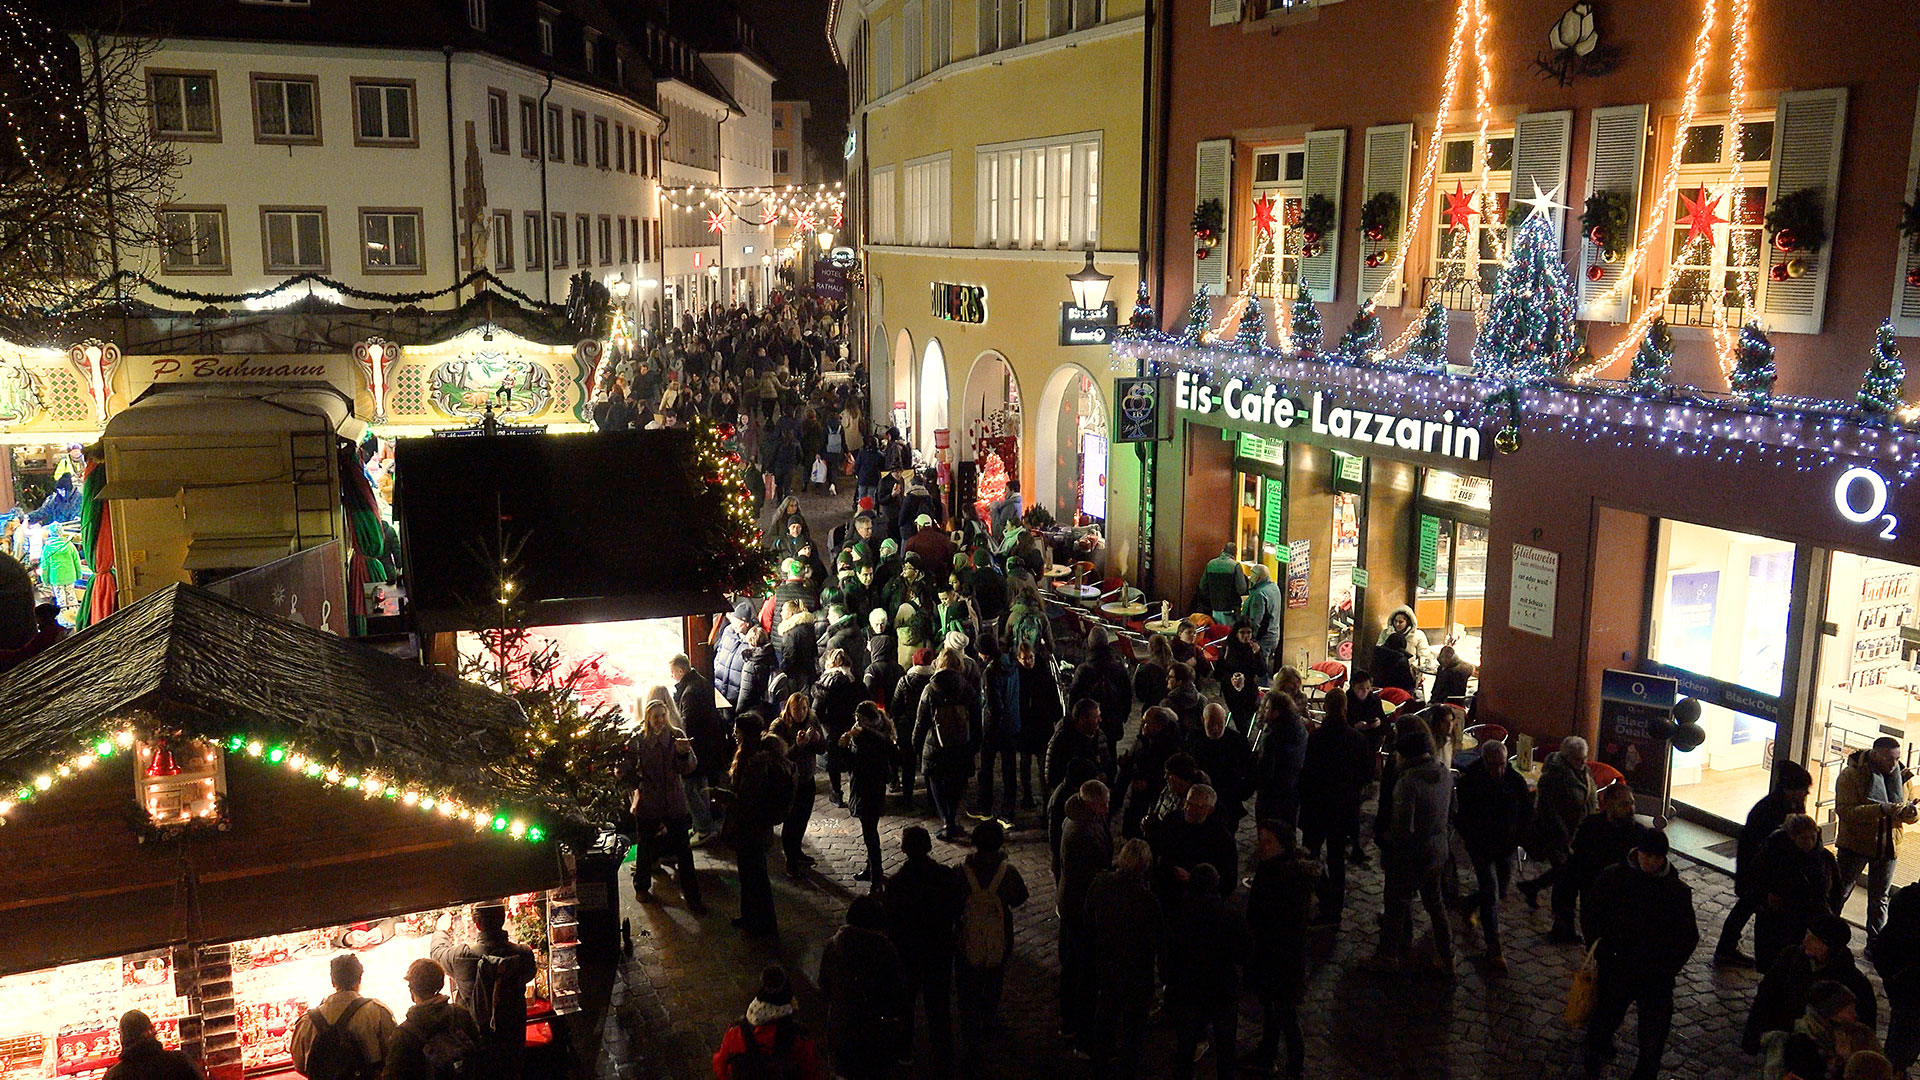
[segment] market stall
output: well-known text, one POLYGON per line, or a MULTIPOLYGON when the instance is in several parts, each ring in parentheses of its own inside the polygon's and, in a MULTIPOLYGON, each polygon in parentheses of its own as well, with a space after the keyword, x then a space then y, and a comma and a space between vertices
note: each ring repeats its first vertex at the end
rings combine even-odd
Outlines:
POLYGON ((284 1063, 284 1036, 301 1011, 326 995, 326 959, 345 948, 364 955, 369 994, 404 1012, 400 972, 426 949, 437 916, 470 903, 510 898, 511 934, 540 953, 536 1013, 565 1013, 577 1000, 577 903, 560 837, 584 836, 578 813, 520 766, 516 746, 528 721, 512 699, 189 586, 172 584, 0 678, 0 714, 14 719, 0 735, 0 863, 10 884, 0 908, 19 931, 0 938, 0 1078, 85 1075, 108 1066, 117 1053, 113 1023, 129 1007, 149 1011, 167 1038, 202 1056, 214 1078, 271 1073, 284 1063))

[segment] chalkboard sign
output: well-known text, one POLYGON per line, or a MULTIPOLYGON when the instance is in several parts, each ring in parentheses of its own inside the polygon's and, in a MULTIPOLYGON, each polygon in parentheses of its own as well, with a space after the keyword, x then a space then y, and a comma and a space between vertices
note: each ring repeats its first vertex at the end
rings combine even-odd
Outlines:
POLYGON ((1666 815, 1670 790, 1671 740, 1653 735, 1655 721, 1670 721, 1679 686, 1675 679, 1635 672, 1609 669, 1603 672, 1597 760, 1620 771, 1637 798, 1637 811, 1644 814, 1666 815))
POLYGON ((1425 590, 1433 589, 1437 579, 1437 560, 1441 523, 1439 519, 1430 515, 1422 515, 1420 521, 1420 532, 1418 552, 1418 588, 1425 590))
POLYGON ((1270 552, 1280 548, 1284 532, 1285 512, 1284 483, 1270 478, 1265 483, 1262 525, 1262 543, 1265 550, 1270 552))

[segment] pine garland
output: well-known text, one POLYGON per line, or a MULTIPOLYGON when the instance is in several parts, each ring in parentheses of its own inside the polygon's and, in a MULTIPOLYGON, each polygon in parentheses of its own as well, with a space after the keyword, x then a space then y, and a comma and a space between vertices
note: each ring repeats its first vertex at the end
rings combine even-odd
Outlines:
POLYGON ((356 300, 400 306, 419 303, 450 295, 461 290, 485 285, 532 309, 558 313, 559 307, 537 299, 507 284, 483 267, 442 289, 401 293, 391 293, 361 289, 318 273, 301 273, 268 288, 248 292, 228 293, 203 292, 172 287, 141 273, 129 270, 120 270, 83 290, 71 300, 56 306, 32 310, 26 313, 42 318, 56 318, 71 314, 125 285, 143 287, 171 299, 203 305, 229 305, 261 300, 304 285, 319 285, 356 300))
POLYGON ((1905 372, 1892 321, 1884 320, 1877 330, 1875 350, 1857 397, 1857 404, 1862 412, 1873 418, 1884 417, 1902 406, 1905 372))

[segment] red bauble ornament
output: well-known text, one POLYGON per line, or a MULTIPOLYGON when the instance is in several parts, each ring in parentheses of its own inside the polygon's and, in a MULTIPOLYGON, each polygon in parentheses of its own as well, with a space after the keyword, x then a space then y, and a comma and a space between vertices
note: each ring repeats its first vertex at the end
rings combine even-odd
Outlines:
POLYGON ((1799 240, 1794 230, 1790 228, 1784 228, 1775 234, 1774 241, 1776 249, 1783 251, 1796 251, 1799 246, 1799 240))
POLYGON ((724 440, 731 440, 736 436, 737 430, 734 424, 730 423, 722 423, 717 429, 719 436, 724 440))
POLYGON ((1920 265, 1906 272, 1906 283, 1908 287, 1916 288, 1920 288, 1920 265))
POLYGON ((1607 242, 1607 232, 1604 226, 1600 226, 1596 225, 1589 230, 1588 236, 1591 241, 1598 246, 1605 247, 1607 242))
POLYGON ((1211 251, 1205 247, 1196 248, 1195 256, 1197 260, 1205 260, 1210 257, 1211 251))
POLYGON ((1599 282, 1602 279, 1604 271, 1602 266, 1597 264, 1588 266, 1585 271, 1585 275, 1589 281, 1599 282))
POLYGON ((1384 229, 1375 225, 1367 228, 1364 232, 1364 236, 1368 241, 1377 243, 1384 240, 1384 229))
POLYGON ((1769 276, 1773 281, 1780 282, 1788 280, 1789 274, 1786 262, 1773 265, 1769 272, 1769 276))
POLYGON ((1303 243, 1308 246, 1313 246, 1318 244, 1321 239, 1321 234, 1313 230, 1303 230, 1302 235, 1303 243))
POLYGON ((1364 261, 1367 268, 1377 268, 1381 263, 1381 254, 1376 252, 1368 254, 1364 261))
POLYGON ((1303 258, 1314 258, 1319 256, 1323 250, 1318 242, 1304 243, 1301 254, 1303 258))

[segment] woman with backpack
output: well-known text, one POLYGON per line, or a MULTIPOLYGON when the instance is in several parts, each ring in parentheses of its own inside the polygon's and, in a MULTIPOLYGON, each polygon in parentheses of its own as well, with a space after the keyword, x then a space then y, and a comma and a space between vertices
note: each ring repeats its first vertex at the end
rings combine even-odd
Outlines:
POLYGON ((869 882, 869 893, 878 893, 883 886, 884 878, 878 821, 885 811, 886 793, 899 753, 894 726, 872 701, 861 700, 857 705, 854 725, 841 736, 837 744, 847 758, 850 770, 851 810, 860 823, 867 854, 867 867, 855 879, 869 882))
POLYGON ((1017 788, 1015 772, 1022 728, 1021 696, 1020 685, 1023 672, 1011 656, 1002 651, 994 637, 990 634, 980 641, 984 698, 982 751, 980 755, 977 799, 981 816, 990 817, 995 813, 993 782, 996 760, 1000 767, 1003 814, 1010 819, 1016 804, 1017 788))
POLYGON ((817 793, 816 756, 828 747, 829 741, 805 693, 793 693, 785 701, 781 713, 772 726, 772 734, 778 737, 786 751, 786 757, 793 774, 793 796, 783 818, 781 837, 788 878, 800 881, 806 868, 815 864, 816 860, 802 851, 802 842, 812 814, 817 793))
POLYGON ((728 1028, 713 1059, 714 1080, 755 1080, 762 1077, 790 1080, 828 1080, 815 1042, 798 1020, 790 982, 784 970, 776 963, 765 968, 760 985, 742 1020, 728 1028))
POLYGON ((998 821, 988 820, 974 827, 971 838, 975 850, 962 863, 962 877, 966 889, 959 925, 956 971, 962 1041, 962 1076, 982 1076, 983 1040, 995 1020, 1013 940, 1012 909, 1024 904, 1030 895, 1024 879, 1002 852, 1006 833, 998 821))

